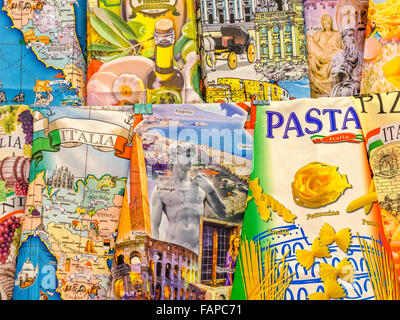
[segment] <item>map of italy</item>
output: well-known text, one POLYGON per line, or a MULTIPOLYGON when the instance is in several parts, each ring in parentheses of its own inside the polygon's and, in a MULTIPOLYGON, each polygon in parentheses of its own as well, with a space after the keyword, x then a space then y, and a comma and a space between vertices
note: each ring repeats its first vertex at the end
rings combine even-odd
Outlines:
POLYGON ((81 0, 0 0, 1 9, 0 14, 0 61, 2 65, 0 69, 0 103, 7 103, 14 102, 45 105, 81 105, 85 80, 85 59, 82 45, 85 35, 85 2, 81 0))
MULTIPOLYGON (((57 287, 48 288, 40 281, 36 282, 41 285, 41 295, 46 296, 60 294, 61 299, 101 299, 106 297, 109 278, 109 260, 113 258, 113 251, 109 251, 114 247, 120 212, 122 205, 126 179, 112 178, 109 174, 99 178, 92 175, 76 180, 72 189, 54 188, 46 185, 45 170, 36 175, 35 179, 30 183, 36 187, 30 189, 34 193, 27 196, 26 209, 32 213, 25 215, 27 229, 22 233, 23 245, 30 247, 35 246, 32 237, 40 238, 43 248, 56 258, 55 267, 55 275, 57 279, 57 287)), ((35 255, 30 254, 29 259, 35 263, 35 255)), ((23 255, 25 249, 20 249, 23 255)), ((15 284, 20 287, 20 281, 15 284)))

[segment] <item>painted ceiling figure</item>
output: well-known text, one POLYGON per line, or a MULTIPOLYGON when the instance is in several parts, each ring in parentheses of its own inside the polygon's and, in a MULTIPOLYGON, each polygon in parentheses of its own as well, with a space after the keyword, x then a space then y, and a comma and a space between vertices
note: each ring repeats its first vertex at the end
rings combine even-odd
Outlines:
POLYGON ((278 11, 278 3, 274 0, 267 0, 267 5, 268 11, 278 11))
POLYGON ((292 0, 283 0, 283 3, 282 7, 283 11, 290 11, 292 7, 292 0))

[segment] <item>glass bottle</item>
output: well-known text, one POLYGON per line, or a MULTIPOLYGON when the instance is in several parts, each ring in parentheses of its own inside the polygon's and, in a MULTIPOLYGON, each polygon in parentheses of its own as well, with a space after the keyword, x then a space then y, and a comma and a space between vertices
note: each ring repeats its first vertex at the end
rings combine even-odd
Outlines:
POLYGON ((169 19, 161 19, 156 22, 155 27, 154 42, 155 40, 155 57, 156 67, 148 75, 146 79, 147 99, 147 103, 158 103, 163 104, 182 103, 182 90, 184 86, 184 79, 182 74, 178 68, 174 67, 173 60, 173 48, 175 41, 175 35, 173 22, 169 19))

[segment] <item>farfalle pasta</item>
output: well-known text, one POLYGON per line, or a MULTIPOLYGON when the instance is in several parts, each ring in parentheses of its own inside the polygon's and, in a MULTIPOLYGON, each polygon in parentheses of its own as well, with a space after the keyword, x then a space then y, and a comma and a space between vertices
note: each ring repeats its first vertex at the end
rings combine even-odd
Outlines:
POLYGON ((327 300, 343 298, 347 295, 344 289, 340 284, 333 280, 329 280, 323 285, 324 291, 322 292, 317 292, 309 295, 308 298, 310 300, 327 300))
POLYGON ((354 268, 350 261, 346 258, 345 258, 340 261, 336 267, 331 266, 330 264, 322 263, 320 265, 320 274, 321 280, 325 282, 326 281, 330 279, 334 279, 340 278, 349 282, 353 282, 354 276, 354 268))

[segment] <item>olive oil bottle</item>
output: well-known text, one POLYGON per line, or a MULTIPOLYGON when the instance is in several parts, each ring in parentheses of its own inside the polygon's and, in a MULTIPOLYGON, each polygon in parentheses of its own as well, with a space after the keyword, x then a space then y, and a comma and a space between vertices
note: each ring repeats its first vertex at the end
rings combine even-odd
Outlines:
POLYGON ((155 59, 156 67, 148 75, 146 79, 147 99, 147 103, 182 103, 182 90, 184 86, 184 79, 180 70, 173 65, 173 48, 175 41, 175 35, 173 22, 169 19, 159 19, 155 25, 155 32, 154 36, 155 48, 155 59))

